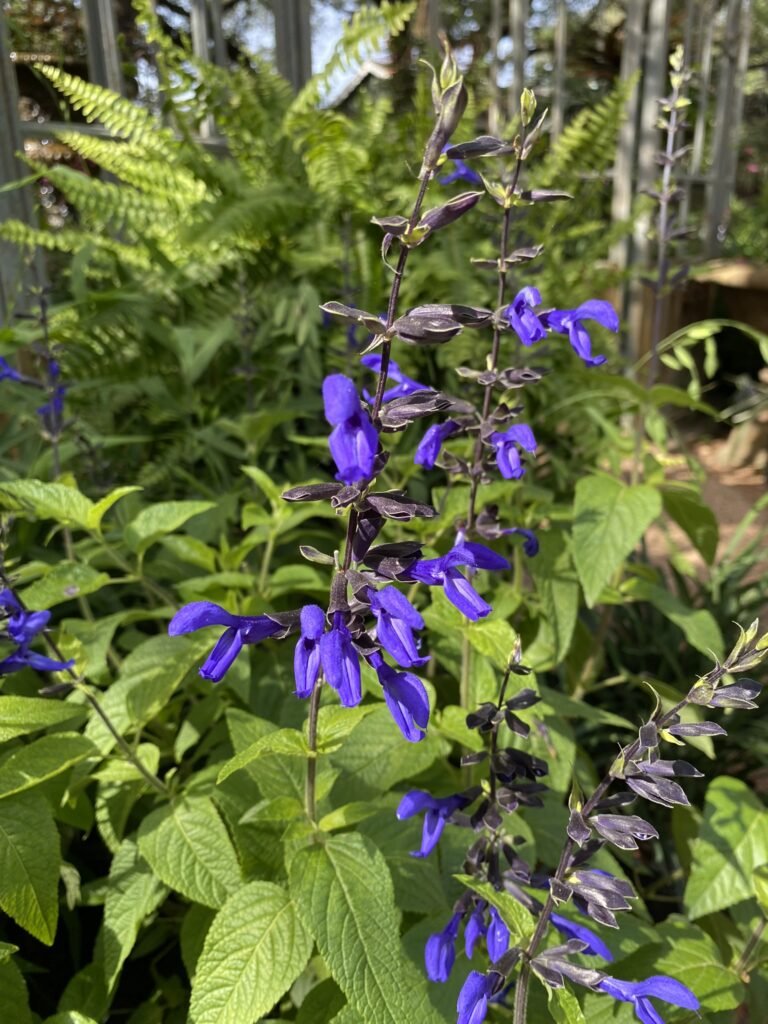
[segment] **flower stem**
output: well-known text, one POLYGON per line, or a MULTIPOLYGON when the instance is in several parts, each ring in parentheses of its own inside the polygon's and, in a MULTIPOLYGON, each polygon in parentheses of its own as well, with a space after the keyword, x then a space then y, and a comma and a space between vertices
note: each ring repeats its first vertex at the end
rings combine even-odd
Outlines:
MULTIPOLYGON (((531 972, 530 963, 547 931, 555 904, 550 891, 522 959, 520 973, 516 986, 514 1009, 513 1024, 526 1024, 528 992, 531 972)), ((598 785, 582 808, 582 815, 586 819, 602 799, 617 777, 609 772, 598 785)), ((570 866, 571 858, 576 843, 569 837, 563 847, 554 876, 555 881, 562 882, 570 866)), ((688 695, 668 711, 653 720, 659 732, 673 722, 680 711, 690 703, 688 695)), ((625 763, 631 760, 640 750, 640 741, 639 737, 621 751, 621 755, 625 763)), ((707 677, 714 684, 727 672, 726 668, 718 665, 707 677)))
POLYGON ((308 717, 308 745, 310 753, 307 759, 307 765, 305 795, 305 807, 308 818, 314 824, 316 820, 316 812, 317 724, 323 678, 320 672, 311 696, 308 717))

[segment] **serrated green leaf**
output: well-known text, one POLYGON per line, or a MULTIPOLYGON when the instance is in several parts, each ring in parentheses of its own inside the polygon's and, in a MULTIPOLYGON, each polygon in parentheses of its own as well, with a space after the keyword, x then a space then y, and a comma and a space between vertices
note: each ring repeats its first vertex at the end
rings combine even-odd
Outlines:
POLYGON ((707 791, 702 826, 692 848, 693 861, 684 897, 685 906, 691 919, 726 908, 755 895, 753 870, 768 861, 768 812, 748 786, 733 777, 721 776, 712 781, 707 791))
POLYGON ((221 783, 232 774, 264 756, 278 754, 294 757, 306 758, 309 753, 307 742, 301 733, 293 729, 278 729, 263 736, 224 764, 218 773, 217 782, 221 783))
POLYGON ((472 876, 457 873, 454 878, 479 895, 491 905, 496 908, 510 931, 513 944, 519 945, 525 942, 533 931, 535 921, 531 914, 523 908, 519 902, 506 892, 496 890, 488 882, 481 882, 472 876))
POLYGON ((88 528, 88 519, 94 504, 76 489, 61 483, 47 482, 32 479, 12 481, 0 484, 0 507, 13 511, 18 515, 29 516, 38 519, 52 519, 60 524, 75 527, 88 528))
POLYGON ((109 874, 109 883, 104 908, 104 920, 102 932, 104 980, 108 991, 112 990, 124 963, 132 949, 144 920, 160 906, 169 891, 153 874, 149 866, 140 855, 137 845, 132 839, 125 839, 114 856, 109 874))
POLYGON ((724 651, 724 642, 720 628, 712 613, 705 609, 695 608, 681 600, 662 586, 658 586, 636 576, 624 581, 620 591, 631 600, 649 601, 682 631, 689 644, 697 650, 707 655, 714 653, 716 657, 722 658, 724 651))
POLYGON ((654 487, 643 484, 631 486, 609 476, 587 476, 576 483, 574 507, 573 546, 574 561, 584 592, 587 605, 591 608, 598 601, 603 589, 631 552, 647 528, 661 512, 661 497, 654 487))
POLYGON ((128 494, 144 489, 137 485, 125 485, 117 488, 95 503, 88 512, 85 525, 92 531, 100 531, 101 523, 104 516, 119 500, 128 494))
POLYGON ((0 743, 47 728, 65 724, 73 724, 86 717, 87 712, 85 708, 75 704, 42 698, 9 695, 0 697, 0 743))
POLYGON ((61 563, 22 591, 21 596, 25 604, 32 610, 46 610, 58 604, 82 596, 94 593, 114 581, 107 573, 97 571, 88 565, 80 563, 61 563))
POLYGON ((486 656, 501 670, 505 670, 514 651, 518 638, 516 633, 508 623, 502 620, 482 620, 465 624, 464 631, 474 649, 486 656))
POLYGON ((58 888, 61 857, 58 831, 49 804, 43 796, 34 792, 25 792, 0 801, 0 907, 24 929, 47 945, 52 945, 55 936, 58 917, 58 888))
POLYGON ((318 823, 318 827, 323 831, 329 832, 355 824, 377 813, 377 807, 371 802, 352 802, 336 809, 323 816, 318 823))
POLYGON ((768 916, 768 864, 764 864, 756 868, 753 873, 752 878, 756 896, 759 903, 764 913, 768 916))
POLYGON ((222 906, 228 897, 240 887, 242 882, 237 856, 228 832, 213 802, 207 798, 190 798, 156 810, 143 820, 138 833, 139 850, 154 872, 165 884, 194 902, 216 909, 222 906))
POLYGON ((98 755, 98 750, 90 740, 78 733, 59 733, 42 737, 14 751, 0 765, 0 800, 36 786, 68 769, 91 756, 98 755))
POLYGON ((342 748, 331 756, 333 763, 351 775, 353 780, 382 791, 390 788, 397 782, 418 774, 428 768, 442 752, 442 744, 438 737, 429 732, 423 740, 415 744, 405 743, 387 708, 379 706, 357 725, 342 748))
MULTIPOLYGON (((376 705, 364 705, 353 708, 347 708, 334 705, 330 705, 319 708, 317 728, 317 745, 318 753, 330 753, 336 751, 351 732, 365 717, 375 709, 376 705)), ((304 724, 304 735, 308 736, 308 722, 304 724)))
POLYGON ((348 834, 331 838, 325 843, 300 850, 289 866, 291 892, 334 978, 347 997, 352 1008, 368 1024, 401 1024, 405 1021, 418 1021, 422 1024, 437 1024, 439 1018, 429 1002, 424 978, 412 963, 406 959, 400 945, 398 916, 395 906, 391 879, 384 859, 371 843, 358 835, 348 834))
POLYGON ((304 969, 312 951, 312 942, 284 888, 266 882, 252 882, 239 889, 222 907, 208 932, 196 969, 192 989, 189 1024, 242 1024, 262 1018, 285 993, 304 969))
POLYGON ((175 532, 190 519, 215 507, 215 503, 208 501, 170 501, 157 503, 144 508, 126 527, 124 532, 125 540, 133 550, 140 554, 144 553, 152 544, 163 536, 175 532))

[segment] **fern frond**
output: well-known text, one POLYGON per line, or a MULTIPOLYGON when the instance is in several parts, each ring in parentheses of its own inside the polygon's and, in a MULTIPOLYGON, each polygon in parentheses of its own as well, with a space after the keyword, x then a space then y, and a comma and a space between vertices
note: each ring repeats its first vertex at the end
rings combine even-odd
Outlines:
POLYGON ((299 93, 291 106, 288 116, 288 124, 295 117, 307 112, 318 105, 335 75, 380 49, 389 37, 397 35, 405 28, 417 5, 415 0, 384 0, 377 6, 365 6, 354 13, 345 27, 340 41, 333 55, 322 72, 314 76, 299 93))
POLYGON ((174 139, 173 133, 162 125, 154 115, 113 91, 82 79, 50 65, 38 64, 34 67, 50 81, 57 90, 68 99, 74 109, 81 112, 88 122, 100 121, 111 133, 125 138, 137 145, 142 145, 149 152, 164 153, 173 149, 174 139))

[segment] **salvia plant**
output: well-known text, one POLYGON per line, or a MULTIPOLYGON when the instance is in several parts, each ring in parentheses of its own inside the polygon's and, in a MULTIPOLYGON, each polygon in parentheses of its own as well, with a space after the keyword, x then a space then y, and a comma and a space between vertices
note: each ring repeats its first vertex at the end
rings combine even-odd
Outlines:
MULTIPOLYGON (((321 309, 346 327, 360 373, 329 373, 321 386, 334 478, 278 488, 256 467, 247 472, 269 498, 274 525, 255 519, 267 542, 259 589, 282 597, 280 609, 245 615, 212 598, 251 548, 223 546, 216 558, 203 538, 173 532, 212 503, 168 502, 141 510, 124 529, 129 556, 116 549, 101 520, 134 487, 119 488, 95 504, 62 481, 58 449, 66 424, 59 354, 44 343, 35 379, 0 361, 3 385, 35 388, 47 396, 38 413, 52 456, 54 481, 2 484, 3 507, 60 522, 69 559, 60 578, 22 586, 35 572, 1 564, 2 676, 25 670, 57 673, 37 698, 5 695, 2 740, 93 714, 85 734, 58 732, 14 749, 0 765, 0 836, 12 833, 9 799, 44 836, 54 827, 44 798, 27 789, 74 769, 61 803, 68 827, 88 829, 92 821, 77 802, 93 776, 101 788, 94 821, 113 855, 107 889, 86 882, 82 893, 105 908, 92 963, 77 975, 61 1000, 62 1022, 106 1019, 119 976, 144 923, 168 903, 166 926, 181 914, 178 896, 192 902, 181 927, 181 956, 192 981, 191 1001, 168 994, 169 1019, 209 1024, 285 1018, 309 1024, 386 1024, 448 1020, 436 989, 453 985, 456 1024, 480 1024, 492 1011, 519 1024, 544 1020, 582 1024, 585 993, 630 1010, 644 1024, 659 1024, 669 1010, 700 1011, 697 988, 643 963, 629 979, 598 928, 620 929, 637 896, 621 860, 660 836, 639 811, 643 801, 669 808, 688 806, 684 784, 703 773, 668 749, 710 742, 726 732, 706 711, 754 709, 761 685, 746 677, 768 652, 756 622, 741 632, 733 649, 674 700, 648 684, 649 709, 633 737, 617 745, 602 779, 575 771, 562 828, 553 824, 548 778, 557 749, 536 710, 543 698, 521 639, 511 631, 492 699, 476 700, 475 661, 463 631, 458 677, 462 722, 439 720, 439 732, 463 748, 442 774, 427 773, 435 758, 408 754, 430 746, 440 681, 427 632, 437 607, 477 625, 491 614, 492 579, 540 556, 540 532, 515 520, 504 486, 535 477, 536 423, 527 422, 525 389, 535 389, 547 370, 528 363, 547 346, 568 346, 590 373, 601 373, 600 328, 618 332, 618 314, 600 297, 558 310, 517 277, 544 254, 546 245, 523 237, 525 210, 533 204, 568 202, 568 193, 528 182, 526 166, 545 125, 532 91, 523 91, 516 134, 451 143, 467 103, 466 86, 449 50, 431 85, 435 114, 410 211, 375 215, 391 286, 383 314, 329 300, 321 309), (496 277, 496 293, 488 306, 439 301, 403 310, 400 295, 414 251, 470 212, 488 196, 498 209, 498 255, 474 261, 496 277), (144 574, 144 556, 156 544, 212 574, 172 616, 167 636, 152 637, 122 660, 111 642, 118 624, 131 620, 119 609, 101 632, 87 596, 104 585, 104 565, 123 574, 105 579, 142 589, 155 619, 164 617, 175 597, 144 574), (226 739, 218 725, 221 692, 207 688, 226 680, 247 705, 243 648, 291 645, 292 681, 278 694, 265 684, 255 696, 282 725, 229 708, 226 739), (413 928, 404 954, 390 873, 381 849, 395 850, 416 821, 422 838, 397 880, 419 914, 419 887, 445 881, 456 898, 437 926, 413 928), (458 367, 456 396, 413 379, 398 366, 396 346, 443 347, 462 334, 471 334, 477 363, 458 367), (269 572, 271 551, 282 534, 296 539, 311 568, 313 601, 283 610, 293 592, 269 572), (176 767, 160 773, 160 750, 168 730, 164 709, 193 665, 205 683, 172 743, 176 767), (79 599, 83 620, 62 643, 50 628, 50 613, 23 596, 41 585, 79 599), (419 431, 410 486, 383 487, 400 432, 419 431), (449 480, 438 505, 462 510, 457 516, 409 494, 437 467, 449 480), (336 550, 321 550, 309 525, 317 517, 344 524, 336 550), (73 529, 86 532, 89 564, 73 579, 73 529), (377 790, 377 774, 392 776, 385 788, 419 774, 418 785, 390 799, 377 790), (428 191, 434 182, 470 188, 428 206, 428 191), (197 772, 185 772, 184 757, 192 749, 211 757, 197 772), (352 797, 334 808, 329 796, 336 785, 352 797), (137 805, 143 809, 136 833, 124 831, 137 805), (119 674, 117 683, 101 690, 109 665, 119 674), (306 702, 305 722, 297 729, 297 700, 306 702), (475 969, 458 968, 459 945, 475 969), (513 563, 496 549, 511 542, 513 563), (530 840, 548 832, 539 851, 530 840), (221 759, 227 741, 236 754, 221 759)), ((55 888, 23 883, 12 892, 0 877, 0 906, 41 941, 53 942, 58 910, 55 888)), ((739 965, 745 969, 763 931, 761 920, 739 965)), ((72 907, 80 884, 62 870, 72 907)), ((17 1002, 20 974, 2 975, 17 1002)), ((262 663, 283 682, 277 658, 262 663)), ((167 929, 151 948, 161 960, 167 929)), ((12 844, 0 838, 0 868, 12 844)))

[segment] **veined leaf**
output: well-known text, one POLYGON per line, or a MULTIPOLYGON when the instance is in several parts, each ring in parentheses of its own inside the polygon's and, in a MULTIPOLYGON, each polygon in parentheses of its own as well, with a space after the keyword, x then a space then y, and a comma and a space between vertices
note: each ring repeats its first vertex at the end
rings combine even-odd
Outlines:
POLYGON ((125 538, 130 547, 141 555, 157 540, 163 536, 175 532, 190 519, 215 507, 215 503, 208 501, 171 501, 157 503, 144 508, 125 528, 125 538))
POLYGON ((63 525, 88 529, 88 519, 94 504, 77 489, 61 483, 47 482, 32 479, 11 481, 0 484, 0 506, 19 515, 31 516, 36 519, 51 519, 63 525))
POLYGON ((26 792, 0 801, 0 907, 24 929, 47 945, 52 945, 55 936, 58 917, 58 891, 60 860, 59 836, 48 801, 40 793, 26 792))
POLYGON ((0 743, 40 730, 65 723, 74 724, 86 717, 86 709, 80 705, 43 698, 12 695, 0 696, 0 743))
POLYGON ((90 740, 78 733, 59 733, 42 737, 14 751, 0 766, 0 800, 33 787, 67 770, 90 756, 98 755, 98 750, 90 740))

